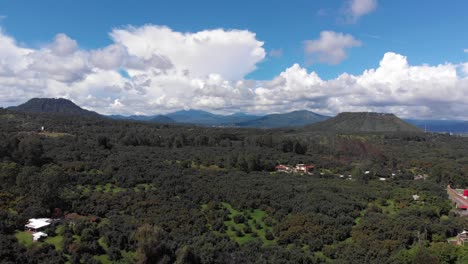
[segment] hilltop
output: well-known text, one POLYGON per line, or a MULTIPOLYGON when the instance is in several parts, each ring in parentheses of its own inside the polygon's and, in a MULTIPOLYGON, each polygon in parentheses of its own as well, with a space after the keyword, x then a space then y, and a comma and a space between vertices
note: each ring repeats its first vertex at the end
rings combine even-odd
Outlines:
POLYGON ((422 132, 422 130, 404 121, 393 114, 386 113, 364 112, 343 112, 332 118, 306 127, 307 130, 316 131, 343 132, 422 132))
POLYGON ((21 112, 44 113, 53 113, 65 115, 86 116, 99 116, 99 114, 95 112, 86 110, 80 107, 71 101, 63 98, 34 98, 20 105, 14 107, 10 107, 7 109, 21 112))

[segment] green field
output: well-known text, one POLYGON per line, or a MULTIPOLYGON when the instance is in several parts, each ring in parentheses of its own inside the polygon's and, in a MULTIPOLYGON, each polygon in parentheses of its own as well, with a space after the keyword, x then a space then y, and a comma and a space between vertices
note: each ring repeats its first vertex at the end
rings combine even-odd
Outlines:
POLYGON ((50 236, 44 239, 43 242, 34 242, 33 240, 32 233, 27 231, 18 231, 14 234, 20 244, 23 245, 27 247, 36 246, 41 246, 45 243, 50 244, 54 246, 56 250, 62 251, 63 249, 63 238, 62 234, 64 229, 64 226, 59 226, 56 230, 57 235, 55 236, 50 236))
MULTIPOLYGON (((276 243, 276 239, 270 240, 267 239, 266 236, 267 231, 273 233, 272 227, 268 226, 264 221, 265 217, 269 217, 265 211, 258 209, 242 211, 237 210, 233 208, 231 204, 225 202, 221 203, 221 207, 227 209, 229 212, 229 220, 223 222, 226 228, 226 233, 230 238, 236 242, 241 245, 245 244, 251 241, 261 241, 264 246, 275 245, 276 243), (244 220, 245 219, 243 223, 235 223, 234 217, 240 215, 244 216, 244 220), (251 232, 247 233, 245 232, 245 228, 250 229, 251 232)), ((207 205, 202 205, 202 210, 207 210, 207 205)))
POLYGON ((32 246, 35 242, 33 241, 32 234, 28 232, 24 231, 17 231, 15 234, 15 236, 20 244, 24 246, 28 247, 32 246))

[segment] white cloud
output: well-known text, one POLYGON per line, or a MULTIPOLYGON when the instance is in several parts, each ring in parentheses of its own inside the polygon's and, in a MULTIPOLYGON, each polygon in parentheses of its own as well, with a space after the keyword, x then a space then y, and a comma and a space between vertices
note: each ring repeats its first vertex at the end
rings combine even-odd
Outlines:
POLYGON ((352 35, 334 32, 335 31, 322 31, 320 34, 320 38, 316 40, 309 40, 305 41, 305 50, 306 54, 311 55, 311 62, 318 62, 332 64, 338 64, 347 58, 346 49, 362 46, 362 44, 359 40, 355 39, 352 35))
POLYGON ((57 34, 54 40, 54 42, 49 45, 48 50, 49 50, 56 55, 61 56, 66 56, 71 54, 78 50, 78 45, 76 41, 70 38, 66 35, 64 34, 57 34))
POLYGON ((372 12, 376 9, 378 4, 376 0, 348 0, 344 9, 345 17, 345 21, 349 23, 356 23, 359 18, 372 12))
MULTIPOLYGON (((344 73, 334 79, 326 80, 296 63, 271 80, 261 81, 243 79, 266 56, 261 41, 256 40, 255 34, 247 31, 202 31, 203 33, 179 33, 163 27, 146 26, 141 28, 122 29, 111 45, 93 50, 85 50, 79 47, 77 42, 61 33, 49 44, 37 49, 26 48, 18 44, 15 39, 0 32, 0 106, 6 106, 19 104, 33 97, 63 97, 71 99, 83 107, 105 114, 157 114, 190 108, 229 113, 240 111, 255 113, 283 112, 301 109, 308 109, 319 113, 332 115, 342 111, 367 111, 392 112, 403 117, 468 119, 468 63, 432 65, 411 65, 405 56, 390 52, 385 54, 375 69, 368 69, 357 75, 344 73), (181 49, 181 54, 175 54, 170 48, 171 44, 181 49), (214 52, 207 55, 208 51, 198 41, 205 43, 214 52), (122 70, 129 74, 121 74, 122 70)), ((341 61, 346 56, 345 49, 360 44, 351 36, 333 32, 312 44, 313 55, 329 63, 341 61), (330 40, 338 39, 337 44, 330 40)))
POLYGON ((464 53, 468 53, 468 49, 464 49, 464 51, 463 49, 464 53))
POLYGON ((367 111, 392 112, 404 117, 439 118, 451 118, 468 119, 468 107, 465 103, 468 99, 468 79, 457 74, 458 64, 445 64, 433 66, 425 65, 413 66, 408 63, 407 58, 401 55, 389 52, 384 55, 378 68, 366 70, 361 75, 352 75, 344 73, 335 79, 324 81, 315 72, 309 73, 298 65, 295 65, 281 73, 280 76, 256 89, 256 99, 259 104, 253 107, 265 108, 261 104, 269 104, 270 108, 282 110, 289 109, 310 109, 325 114, 333 114, 344 111, 367 111))
POLYGON ((150 60, 156 56, 164 56, 173 64, 176 69, 189 71, 192 76, 206 76, 213 73, 219 74, 227 79, 233 80, 242 78, 247 74, 255 70, 257 64, 265 58, 266 54, 263 48, 263 42, 257 40, 255 34, 251 32, 243 30, 234 30, 226 31, 222 29, 210 30, 206 30, 194 33, 184 33, 176 32, 166 27, 147 25, 139 28, 129 27, 121 29, 116 29, 111 32, 111 36, 116 43, 125 47, 128 51, 128 53, 146 61, 150 60))

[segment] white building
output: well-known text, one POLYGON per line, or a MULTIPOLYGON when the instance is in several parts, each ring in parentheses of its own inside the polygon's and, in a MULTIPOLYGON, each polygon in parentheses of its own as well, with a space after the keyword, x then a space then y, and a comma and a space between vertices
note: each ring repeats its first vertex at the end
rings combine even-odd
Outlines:
POLYGON ((30 220, 29 218, 29 223, 25 225, 25 228, 32 231, 36 231, 37 232, 38 230, 51 224, 52 220, 53 219, 46 218, 42 218, 34 219, 36 218, 31 218, 30 220))
POLYGON ((33 241, 38 241, 42 238, 44 237, 44 238, 48 236, 46 233, 41 232, 37 232, 32 234, 33 238, 33 241))
POLYGON ((38 231, 40 230, 40 229, 50 225, 52 223, 52 219, 46 218, 41 218, 35 219, 37 218, 33 218, 28 220, 30 221, 25 226, 26 229, 32 231, 33 233, 32 232, 33 241, 38 241, 42 238, 44 238, 48 236, 46 233, 38 231))

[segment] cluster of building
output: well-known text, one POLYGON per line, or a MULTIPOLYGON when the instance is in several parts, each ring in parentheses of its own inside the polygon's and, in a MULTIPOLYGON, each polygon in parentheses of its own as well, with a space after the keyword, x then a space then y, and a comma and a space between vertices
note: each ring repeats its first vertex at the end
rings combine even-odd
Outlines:
POLYGON ((92 222, 98 222, 99 218, 96 216, 86 216, 80 215, 76 213, 69 213, 62 217, 60 217, 62 214, 59 208, 52 214, 58 218, 33 218, 29 219, 27 224, 25 224, 25 230, 32 234, 33 241, 39 241, 43 239, 48 237, 48 234, 43 231, 52 225, 59 222, 67 224, 73 226, 79 221, 84 220, 92 222))
POLYGON ((315 166, 313 165, 300 164, 296 164, 296 166, 280 165, 279 165, 275 167, 276 171, 280 172, 291 173, 300 173, 313 174, 313 173, 315 166))
POLYGON ((35 241, 39 241, 39 240, 48 236, 47 234, 41 231, 42 230, 53 222, 53 219, 47 218, 30 218, 28 224, 25 225, 25 229, 30 231, 31 233, 32 231, 33 240, 35 241))

